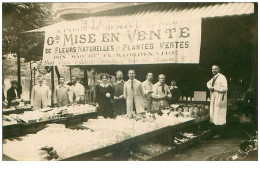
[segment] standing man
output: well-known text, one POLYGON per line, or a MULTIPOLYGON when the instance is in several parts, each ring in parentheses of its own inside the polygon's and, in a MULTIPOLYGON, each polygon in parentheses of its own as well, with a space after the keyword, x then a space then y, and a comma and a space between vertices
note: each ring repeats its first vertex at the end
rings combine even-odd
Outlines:
POLYGON ((140 113, 144 112, 143 103, 143 90, 141 82, 135 79, 135 72, 132 68, 128 71, 128 75, 129 79, 124 85, 124 97, 126 100, 127 109, 127 113, 128 117, 132 118, 133 116, 134 111, 136 111, 136 113, 140 113))
POLYGON ((7 95, 8 107, 12 106, 10 105, 15 105, 19 104, 19 100, 18 102, 19 96, 19 90, 17 88, 18 82, 16 80, 12 80, 14 81, 11 81, 11 89, 10 87, 7 91, 7 95))
POLYGON ((169 88, 165 83, 165 80, 166 78, 164 74, 160 74, 158 78, 159 81, 155 84, 153 86, 153 91, 152 95, 153 101, 153 110, 157 111, 161 109, 159 108, 169 107, 169 105, 168 101, 171 97, 171 94, 169 88))
POLYGON ((220 73, 220 67, 217 65, 213 65, 212 68, 213 78, 209 81, 207 82, 207 86, 210 91, 210 122, 211 122, 217 126, 217 129, 219 135, 223 130, 223 128, 222 126, 226 124, 227 101, 227 93, 228 89, 226 77, 220 73))
POLYGON ((125 81, 123 79, 123 75, 122 71, 117 71, 116 74, 116 81, 113 86, 114 88, 114 97, 115 105, 114 103, 115 116, 119 115, 123 115, 126 114, 126 101, 123 94, 125 81))
POLYGON ((53 104, 56 106, 60 107, 67 106, 69 103, 69 87, 63 82, 65 82, 65 78, 64 77, 60 77, 60 81, 59 85, 55 87, 53 97, 53 104))
POLYGON ((153 87, 152 81, 153 79, 153 75, 150 71, 148 74, 147 72, 146 79, 142 84, 144 93, 144 109, 149 112, 153 111, 152 110, 152 98, 151 94, 153 93, 152 87, 153 87))
POLYGON ((81 84, 78 82, 78 78, 74 76, 72 78, 72 86, 70 88, 70 103, 72 104, 76 103, 79 104, 81 100, 81 96, 85 95, 85 87, 81 84))
POLYGON ((43 83, 44 79, 43 80, 43 76, 38 76, 38 84, 36 85, 32 88, 31 97, 31 104, 33 108, 33 110, 49 107, 51 106, 51 92, 48 86, 43 83))
POLYGON ((180 91, 177 85, 177 84, 176 80, 172 80, 171 82, 170 91, 172 96, 171 97, 170 102, 169 100, 170 104, 174 104, 179 100, 180 96, 180 91))

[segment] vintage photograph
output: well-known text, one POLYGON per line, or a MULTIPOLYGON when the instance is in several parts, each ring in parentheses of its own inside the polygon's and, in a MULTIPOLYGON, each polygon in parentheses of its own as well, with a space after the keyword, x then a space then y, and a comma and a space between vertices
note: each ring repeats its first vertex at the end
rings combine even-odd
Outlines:
POLYGON ((62 2, 2 2, 2 157, 2 161, 209 161, 258 161, 258 2, 62 2))

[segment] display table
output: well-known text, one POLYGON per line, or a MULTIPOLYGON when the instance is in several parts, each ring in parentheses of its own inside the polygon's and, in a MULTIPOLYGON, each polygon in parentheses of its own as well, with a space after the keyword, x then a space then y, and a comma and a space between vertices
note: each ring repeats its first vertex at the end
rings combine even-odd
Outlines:
POLYGON ((177 152, 183 148, 182 145, 188 146, 199 141, 203 136, 204 132, 197 134, 191 139, 187 137, 183 140, 182 132, 185 134, 191 134, 187 129, 197 127, 203 123, 207 123, 209 119, 209 115, 207 110, 204 106, 186 105, 181 104, 178 109, 174 108, 166 108, 159 113, 149 113, 137 114, 132 120, 125 115, 110 119, 101 118, 97 119, 87 119, 93 117, 97 113, 92 113, 87 115, 81 114, 74 117, 61 118, 56 120, 52 118, 51 120, 28 124, 22 124, 20 127, 20 136, 27 135, 24 137, 16 138, 16 140, 4 140, 4 150, 8 157, 19 160, 60 160, 64 161, 69 160, 106 160, 101 157, 111 153, 125 160, 127 155, 138 148, 140 144, 147 144, 153 140, 163 140, 163 151, 159 151, 154 154, 150 155, 149 160, 157 159, 162 155, 167 155, 167 152, 177 152), (19 152, 11 151, 17 147, 21 147, 19 152), (176 140, 179 142, 175 145, 176 140), (51 123, 59 123, 57 124, 49 124, 51 123), (35 134, 28 134, 30 133, 37 133, 35 134), (45 127, 48 123, 49 125, 45 127), (47 138, 52 137, 52 139, 47 138), (44 150, 45 148, 49 150, 44 150), (51 153, 53 151, 56 153, 51 153))
POLYGON ((183 100, 179 100, 175 103, 178 104, 182 103, 185 104, 197 104, 210 105, 210 101, 193 101, 183 100))
MULTIPOLYGON (((203 122, 208 121, 208 116, 203 116, 205 117, 198 118, 194 120, 187 121, 179 124, 165 127, 149 132, 129 138, 119 142, 90 151, 80 154, 63 159, 60 161, 75 161, 96 160, 94 159, 103 155, 111 152, 118 153, 122 152, 123 153, 125 149, 127 150, 134 147, 140 143, 143 143, 149 140, 164 137, 169 139, 169 144, 172 144, 171 140, 174 135, 178 132, 182 131, 190 127, 193 127, 203 122)), ((43 128, 41 127, 51 122, 44 122, 40 123, 28 124, 26 125, 24 124, 21 126, 24 131, 23 135, 26 132, 36 132, 36 130, 43 128)), ((165 156, 171 152, 171 154, 176 153, 181 149, 176 146, 177 147, 173 147, 166 152, 165 152, 154 157, 152 157, 148 160, 155 160, 163 156, 165 156)), ((53 119, 53 123, 62 123, 66 122, 67 118, 66 119, 54 120, 53 119)), ((3 156, 7 156, 8 160, 12 160, 13 158, 9 155, 5 155, 3 156)), ((68 119, 72 119, 74 118, 70 118, 68 119)))
MULTIPOLYGON (((179 124, 171 126, 169 126, 150 132, 134 137, 130 138, 118 143, 101 148, 88 152, 73 156, 62 160, 63 161, 81 161, 92 160, 96 157, 112 152, 119 152, 124 148, 130 147, 139 143, 158 137, 162 135, 166 135, 170 138, 174 133, 181 131, 191 126, 193 126, 202 122, 210 120, 208 114, 207 116, 201 117, 194 120, 189 121, 179 124)), ((176 152, 177 154, 177 149, 173 149, 169 150, 171 153, 176 152)), ((193 140, 193 144, 195 141, 199 141, 201 138, 194 141, 193 140)), ((157 157, 160 157, 165 155, 157 155, 157 157)), ((155 158, 150 159, 154 161, 155 158)), ((189 142, 191 146, 192 142, 189 142)))
POLYGON ((26 111, 32 111, 32 108, 20 108, 16 109, 3 109, 2 114, 3 115, 17 114, 21 114, 25 112, 26 111))
POLYGON ((97 116, 97 112, 90 112, 92 113, 88 113, 67 117, 63 117, 55 119, 48 120, 32 123, 22 123, 10 125, 3 126, 3 139, 7 139, 16 137, 23 136, 27 134, 33 134, 45 128, 46 125, 52 123, 65 124, 67 128, 68 127, 74 126, 82 122, 84 122, 88 120, 90 118, 96 118, 97 116))

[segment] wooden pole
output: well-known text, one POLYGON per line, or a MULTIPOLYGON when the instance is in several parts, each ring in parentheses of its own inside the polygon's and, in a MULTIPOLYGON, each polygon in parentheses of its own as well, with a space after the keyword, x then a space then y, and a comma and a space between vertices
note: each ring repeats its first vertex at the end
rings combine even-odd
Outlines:
MULTIPOLYGON (((54 86, 55 88, 54 83, 54 66, 52 66, 51 73, 51 79, 52 91, 52 95, 53 97, 54 90, 54 86)), ((53 99, 52 101, 52 106, 53 104, 53 99)))
POLYGON ((58 84, 60 81, 60 77, 61 77, 57 66, 55 66, 55 71, 58 78, 58 84))
POLYGON ((69 66, 70 74, 70 82, 72 82, 72 68, 73 67, 69 66))
POLYGON ((22 91, 21 82, 21 77, 20 72, 21 74, 20 68, 21 68, 20 53, 20 37, 18 34, 17 39, 17 73, 18 81, 17 79, 18 83, 18 90, 19 88, 18 96, 20 99, 20 95, 22 91))
POLYGON ((31 99, 31 95, 32 85, 32 70, 31 59, 30 62, 30 74, 31 78, 30 81, 30 85, 29 96, 30 94, 29 98, 31 99))
POLYGON ((88 72, 87 67, 84 67, 84 77, 83 84, 86 90, 89 88, 87 88, 88 86, 88 72))
POLYGON ((33 67, 34 75, 34 86, 36 83, 36 70, 38 69, 34 68, 33 67))

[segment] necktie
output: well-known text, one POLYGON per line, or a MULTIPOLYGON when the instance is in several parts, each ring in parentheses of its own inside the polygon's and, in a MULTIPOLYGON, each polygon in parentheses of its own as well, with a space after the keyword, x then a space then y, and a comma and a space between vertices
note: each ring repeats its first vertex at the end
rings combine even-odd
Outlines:
POLYGON ((133 80, 131 80, 131 88, 133 91, 133 80))
POLYGON ((163 94, 164 93, 165 93, 164 85, 162 83, 161 85, 163 94))
POLYGON ((212 87, 214 87, 215 82, 218 76, 213 78, 212 87))

